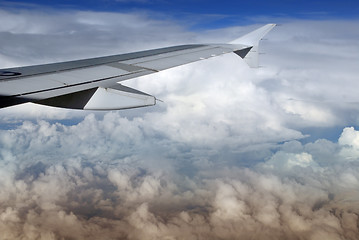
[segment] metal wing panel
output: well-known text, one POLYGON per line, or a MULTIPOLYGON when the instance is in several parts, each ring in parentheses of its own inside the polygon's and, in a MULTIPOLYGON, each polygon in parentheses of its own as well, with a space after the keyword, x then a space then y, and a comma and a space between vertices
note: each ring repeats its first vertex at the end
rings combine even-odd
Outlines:
POLYGON ((44 91, 48 89, 63 87, 65 85, 55 81, 50 80, 44 76, 40 76, 42 77, 29 77, 21 79, 16 79, 9 81, 1 81, 0 84, 0 96, 13 96, 25 94, 29 92, 40 91, 44 91))
POLYGON ((65 62, 45 64, 41 65, 30 66, 10 68, 4 69, 0 69, 0 82, 3 80, 9 80, 42 74, 58 73, 58 72, 90 67, 102 65, 109 65, 113 63, 135 59, 140 59, 152 56, 190 49, 200 48, 205 45, 181 45, 177 46, 170 47, 151 50, 137 52, 110 56, 78 60, 65 62))
POLYGON ((100 65, 102 66, 97 66, 86 68, 79 69, 75 70, 64 71, 60 73, 56 73, 45 76, 46 77, 51 80, 55 81, 59 81, 65 85, 71 85, 84 83, 94 81, 101 79, 113 78, 115 76, 120 76, 124 75, 129 74, 129 72, 118 68, 110 67, 112 66, 100 65))
POLYGON ((141 76, 153 73, 154 72, 147 70, 143 71, 129 74, 106 79, 100 79, 84 83, 71 85, 67 86, 62 85, 61 87, 52 88, 38 91, 30 92, 24 94, 13 96, 18 97, 29 99, 30 101, 35 100, 40 100, 72 93, 98 87, 108 87, 113 86, 114 83, 141 76))
POLYGON ((147 62, 160 59, 167 58, 175 57, 180 55, 189 54, 202 51, 204 50, 211 49, 212 47, 208 45, 199 45, 198 47, 194 48, 186 49, 158 54, 154 55, 150 55, 145 57, 137 58, 130 59, 121 61, 122 63, 134 65, 144 62, 147 62))
POLYGON ((202 48, 201 50, 193 52, 186 52, 184 53, 180 52, 175 55, 171 56, 159 56, 155 59, 152 59, 148 61, 140 62, 133 65, 141 67, 148 69, 159 71, 178 66, 197 61, 213 57, 234 51, 231 49, 220 47, 214 46, 212 47, 202 48))

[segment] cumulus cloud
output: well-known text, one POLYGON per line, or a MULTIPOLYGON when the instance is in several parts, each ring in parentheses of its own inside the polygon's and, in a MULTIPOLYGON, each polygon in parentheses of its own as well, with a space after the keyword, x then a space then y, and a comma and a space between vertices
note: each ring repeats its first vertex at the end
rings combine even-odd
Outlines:
POLYGON ((275 169, 286 170, 292 169, 297 166, 302 167, 310 167, 315 170, 318 168, 317 162, 313 161, 312 155, 309 154, 305 152, 299 153, 292 153, 278 152, 273 156, 272 156, 270 160, 266 161, 265 166, 269 168, 275 169))
POLYGON ((343 146, 343 147, 340 153, 345 159, 349 159, 354 160, 358 159, 359 155, 359 135, 358 131, 355 130, 354 127, 348 127, 343 130, 343 132, 338 141, 341 146, 343 146))
MULTIPOLYGON (((344 166, 339 156, 330 166, 321 166, 311 154, 315 155, 307 145, 323 145, 319 142, 305 144, 284 144, 279 146, 283 149, 272 155, 270 160, 252 169, 224 166, 214 162, 201 165, 196 164, 196 157, 209 158, 211 154, 206 150, 197 149, 197 154, 187 153, 187 164, 194 168, 195 174, 181 170, 182 164, 186 164, 186 156, 177 144, 171 145, 171 139, 165 137, 161 141, 163 153, 155 155, 150 149, 161 149, 156 142, 146 143, 145 135, 153 134, 141 126, 141 119, 126 120, 116 113, 109 113, 99 120, 92 114, 76 125, 68 126, 57 123, 40 122, 36 123, 25 122, 14 130, 1 130, 1 200, 0 227, 6 238, 73 238, 84 239, 90 237, 140 239, 194 238, 203 239, 234 239, 238 238, 269 239, 320 239, 324 237, 354 239, 358 237, 358 191, 359 181, 355 173, 359 170, 356 161, 347 161, 344 166), (163 157, 169 166, 159 166, 162 160, 150 158, 163 157), (181 158, 171 157, 170 153, 181 158)), ((355 144, 355 138, 345 144, 331 143, 338 146, 337 157, 349 144, 355 144)), ((347 133, 345 128, 340 139, 347 133)))
MULTIPOLYGON (((166 102, 153 108, 120 112, 96 113, 64 110, 36 106, 31 104, 1 110, 0 151, 0 239, 57 239, 61 238, 158 239, 353 239, 359 238, 358 219, 358 131, 347 126, 355 125, 359 115, 356 107, 346 102, 356 102, 357 67, 352 63, 359 56, 356 42, 358 31, 353 27, 349 33, 344 26, 355 25, 356 21, 338 22, 323 21, 313 22, 288 20, 288 24, 272 32, 269 41, 263 41, 263 50, 269 51, 261 60, 267 67, 256 70, 250 69, 236 56, 230 55, 173 69, 126 82, 126 84, 157 96, 166 102), (340 127, 344 131, 334 139, 315 138, 305 143, 304 127, 340 127)), ((173 22, 161 21, 134 13, 52 12, 56 19, 40 11, 2 11, 2 21, 13 21, 0 27, 0 55, 4 67, 109 54, 194 41, 217 39, 212 32, 193 33, 173 22)), ((230 41, 252 26, 217 30, 221 39, 230 41)))

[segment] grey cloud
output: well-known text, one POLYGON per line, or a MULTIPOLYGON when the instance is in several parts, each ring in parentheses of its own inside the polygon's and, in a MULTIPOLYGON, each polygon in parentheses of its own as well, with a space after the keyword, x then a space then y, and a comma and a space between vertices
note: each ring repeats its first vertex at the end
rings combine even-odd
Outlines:
POLYGON ((166 21, 156 20, 143 13, 112 13, 96 12, 62 11, 20 10, 9 11, 1 10, 0 19, 4 24, 0 27, 1 41, 1 56, 10 62, 2 62, 3 67, 10 67, 13 65, 25 65, 45 63, 51 61, 62 61, 77 58, 82 58, 116 54, 157 47, 162 47, 170 42, 175 43, 179 43, 178 37, 187 41, 192 38, 192 34, 184 31, 179 25, 166 21), (163 36, 162 32, 166 32, 166 36, 163 36))

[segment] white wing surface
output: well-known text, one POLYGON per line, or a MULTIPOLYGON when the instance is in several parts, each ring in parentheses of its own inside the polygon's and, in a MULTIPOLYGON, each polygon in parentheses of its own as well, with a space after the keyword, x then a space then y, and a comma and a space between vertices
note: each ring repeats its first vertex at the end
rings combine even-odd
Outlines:
POLYGON ((5 69, 0 69, 0 108, 28 102, 32 102, 51 106, 76 109, 99 110, 115 110, 156 105, 156 98, 148 94, 123 86, 119 82, 129 79, 153 73, 174 67, 209 58, 228 53, 234 52, 254 67, 259 66, 251 63, 258 50, 258 44, 261 38, 273 28, 276 24, 268 24, 240 38, 229 44, 203 44, 183 45, 118 55, 65 62, 5 69))

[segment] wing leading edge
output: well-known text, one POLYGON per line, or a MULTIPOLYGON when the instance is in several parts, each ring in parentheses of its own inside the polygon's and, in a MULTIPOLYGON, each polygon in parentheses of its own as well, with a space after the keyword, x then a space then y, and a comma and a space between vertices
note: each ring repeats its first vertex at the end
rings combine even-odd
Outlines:
POLYGON ((58 63, 5 69, 0 69, 0 108, 28 102, 32 102, 50 106, 76 109, 97 110, 116 110, 156 105, 156 98, 150 95, 117 83, 125 80, 158 72, 163 70, 201 60, 233 52, 242 58, 252 67, 258 67, 258 45, 263 36, 273 28, 276 24, 268 24, 228 44, 200 44, 184 45, 117 55, 58 63))

